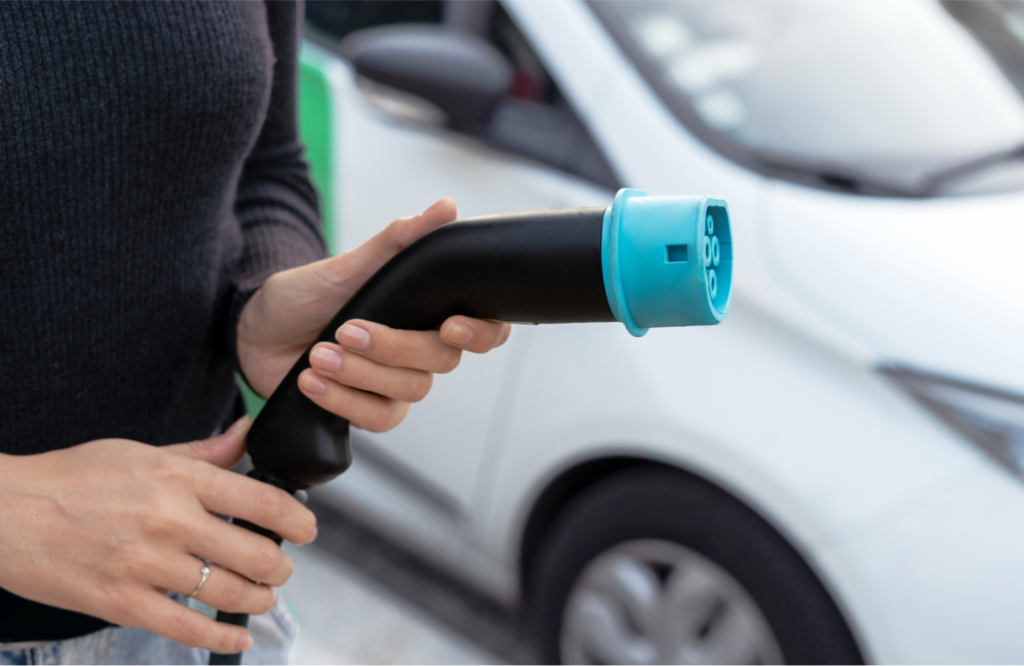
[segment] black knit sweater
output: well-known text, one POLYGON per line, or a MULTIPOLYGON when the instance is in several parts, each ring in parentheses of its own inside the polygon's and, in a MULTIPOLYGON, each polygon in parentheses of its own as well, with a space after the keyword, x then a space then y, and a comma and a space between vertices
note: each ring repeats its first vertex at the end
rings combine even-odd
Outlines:
MULTIPOLYGON (((251 2, 28 2, 0 4, 0 453, 27 454, 67 447, 98 438, 119 437, 160 445, 206 437, 228 419, 235 400, 233 344, 238 316, 245 301, 271 273, 323 257, 316 202, 296 129, 296 88, 299 9, 294 4, 251 2)), ((101 621, 25 601, 0 589, 0 642, 66 638, 106 626, 101 621)))

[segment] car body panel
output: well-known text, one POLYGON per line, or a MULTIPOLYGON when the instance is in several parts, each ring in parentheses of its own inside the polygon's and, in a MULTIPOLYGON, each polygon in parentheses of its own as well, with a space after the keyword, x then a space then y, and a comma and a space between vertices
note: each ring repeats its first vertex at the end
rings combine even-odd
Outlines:
POLYGON ((1024 504, 1019 481, 990 466, 978 466, 866 519, 833 538, 814 545, 817 561, 834 575, 843 603, 866 637, 873 658, 884 663, 1019 663, 1022 651, 1020 620, 1024 615, 1024 578, 1019 575, 1020 563, 1024 558, 1024 504))
POLYGON ((1016 306, 1024 279, 1024 194, 1018 193, 915 201, 843 196, 777 183, 766 219, 766 255, 786 286, 844 329, 855 331, 880 359, 896 359, 937 372, 1024 392, 1024 351, 1020 336, 1024 328, 1024 308, 1016 306))
MULTIPOLYGON (((573 466, 604 457, 631 456, 682 468, 714 481, 753 507, 801 552, 843 609, 868 656, 877 661, 1019 661, 1024 653, 1007 618, 1020 617, 1019 569, 1021 484, 874 371, 882 361, 900 360, 973 379, 1019 387, 1022 367, 1014 344, 1022 329, 1021 309, 1006 306, 1020 277, 1019 194, 926 201, 854 197, 769 181, 719 156, 681 125, 644 82, 582 1, 503 2, 625 184, 660 194, 697 193, 721 196, 729 202, 737 254, 732 313, 719 327, 657 330, 638 340, 617 323, 516 328, 508 345, 486 356, 467 355, 457 372, 437 378, 433 393, 397 429, 384 435, 358 434, 354 468, 319 493, 462 579, 510 605, 518 602, 522 534, 537 498, 552 480, 573 466), (976 294, 977 284, 992 284, 990 291, 976 294)), ((347 64, 335 60, 332 82, 339 126, 335 133, 336 187, 335 236, 344 250, 360 244, 394 217, 416 213, 444 194, 456 198, 462 216, 535 208, 608 204, 613 193, 564 173, 430 125, 402 123, 370 103, 347 64)))

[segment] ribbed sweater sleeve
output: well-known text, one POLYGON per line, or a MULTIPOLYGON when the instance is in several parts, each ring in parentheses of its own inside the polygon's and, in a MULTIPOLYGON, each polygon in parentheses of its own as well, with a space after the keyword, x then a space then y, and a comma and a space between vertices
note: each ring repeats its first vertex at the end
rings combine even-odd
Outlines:
POLYGON ((321 232, 317 194, 310 180, 308 166, 304 158, 304 147, 298 137, 297 100, 299 30, 303 3, 270 1, 266 3, 268 20, 275 58, 270 104, 259 137, 244 165, 237 190, 235 213, 243 234, 243 251, 236 275, 228 325, 229 344, 237 367, 236 330, 241 311, 248 300, 273 273, 327 257, 327 248, 321 232))

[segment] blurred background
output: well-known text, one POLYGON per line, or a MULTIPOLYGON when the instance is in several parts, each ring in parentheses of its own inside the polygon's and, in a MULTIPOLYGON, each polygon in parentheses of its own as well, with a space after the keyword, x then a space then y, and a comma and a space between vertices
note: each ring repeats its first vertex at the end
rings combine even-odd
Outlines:
POLYGON ((908 0, 757 1, 524 0, 335 2, 308 0, 301 63, 301 122, 333 252, 357 246, 395 217, 414 214, 443 196, 454 196, 462 217, 517 210, 609 204, 619 187, 723 197, 729 204, 736 256, 732 311, 720 327, 654 330, 638 340, 617 324, 516 327, 509 343, 492 354, 467 357, 396 430, 382 435, 353 432, 353 469, 311 495, 322 526, 317 545, 291 551, 297 571, 283 593, 302 626, 293 660, 302 663, 681 663, 1024 662, 1024 350, 1024 7, 1016 2, 908 0))

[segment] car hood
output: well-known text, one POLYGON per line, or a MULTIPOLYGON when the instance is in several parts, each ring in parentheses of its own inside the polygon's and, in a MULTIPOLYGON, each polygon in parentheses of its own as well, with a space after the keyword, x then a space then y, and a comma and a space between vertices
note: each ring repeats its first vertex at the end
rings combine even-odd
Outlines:
POLYGON ((920 200, 879 199, 838 195, 779 184, 773 188, 768 218, 762 221, 760 239, 766 265, 785 290, 822 318, 858 340, 879 363, 898 362, 964 379, 1024 393, 1024 194, 920 200))

